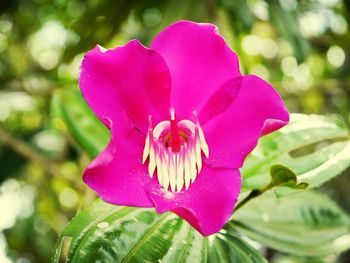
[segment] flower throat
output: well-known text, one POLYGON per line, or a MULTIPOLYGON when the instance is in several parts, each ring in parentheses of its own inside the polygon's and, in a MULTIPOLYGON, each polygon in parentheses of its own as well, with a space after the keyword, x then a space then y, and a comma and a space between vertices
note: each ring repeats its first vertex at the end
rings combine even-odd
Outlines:
POLYGON ((197 113, 193 111, 194 122, 187 120, 177 121, 174 108, 170 108, 170 120, 161 121, 153 128, 151 115, 149 118, 149 128, 147 134, 142 159, 143 164, 148 160, 148 171, 151 179, 156 171, 158 182, 167 192, 170 186, 170 192, 181 192, 185 186, 186 191, 189 187, 194 182, 202 168, 202 152, 208 158, 209 154, 209 150, 201 127, 198 120, 197 113))

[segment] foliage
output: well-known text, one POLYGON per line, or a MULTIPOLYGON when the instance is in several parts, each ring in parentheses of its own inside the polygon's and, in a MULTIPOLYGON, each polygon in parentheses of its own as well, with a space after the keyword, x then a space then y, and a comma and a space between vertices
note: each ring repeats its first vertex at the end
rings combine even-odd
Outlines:
POLYGON ((235 234, 221 233, 211 240, 203 237, 187 223, 175 215, 170 213, 159 215, 150 209, 141 209, 126 207, 119 207, 96 201, 93 205, 86 209, 73 219, 62 234, 58 242, 54 262, 58 262, 62 242, 68 237, 72 238, 67 258, 67 262, 95 262, 99 260, 107 262, 207 262, 208 258, 212 262, 224 262, 228 260, 236 260, 240 262, 266 262, 258 252, 235 234))
MULTIPOLYGON (((68 237, 72 238, 67 255, 68 262, 94 262, 98 260, 109 262, 177 262, 266 262, 262 256, 242 239, 242 234, 272 248, 295 255, 318 257, 344 251, 350 247, 350 218, 346 213, 327 197, 305 189, 310 189, 337 175, 350 164, 349 138, 347 139, 348 130, 342 121, 336 118, 311 115, 293 115, 290 124, 278 132, 265 136, 250 156, 243 170, 243 180, 247 190, 253 190, 238 205, 232 219, 223 231, 209 238, 204 238, 180 218, 172 214, 158 215, 151 209, 142 209, 112 206, 98 201, 77 215, 65 229, 60 236, 53 261, 58 263, 63 240, 68 237), (343 141, 328 145, 324 145, 320 151, 324 153, 324 147, 328 153, 327 160, 320 161, 314 157, 314 147, 308 149, 306 157, 298 157, 294 160, 289 154, 312 143, 341 137, 343 141), (255 178, 264 176, 265 168, 270 170, 266 172, 270 181, 267 185, 261 184, 251 185, 255 178), (285 193, 286 188, 295 190, 297 194, 278 197, 272 191, 280 195, 285 193), (304 172, 296 174, 285 166, 298 168, 304 172), (338 148, 346 152, 338 156, 338 148), (318 168, 326 164, 326 172, 318 168), (347 146, 342 148, 332 146, 340 144, 347 146), (300 161, 300 158, 307 158, 308 161, 300 161), (318 130, 325 127, 329 129, 318 130), (313 140, 307 139, 312 136, 313 140)), ((89 108, 80 105, 84 103, 82 98, 76 97, 75 101, 83 113, 77 114, 63 115, 71 134, 91 156, 97 150, 90 145, 96 134, 90 132, 98 121, 91 113, 89 108), (82 119, 88 125, 81 124, 82 119)), ((70 96, 67 91, 56 95, 60 97, 72 97, 77 94, 74 90, 70 96)), ((102 147, 105 142, 100 142, 102 147)), ((66 106, 62 103, 61 108, 66 106)))
POLYGON ((350 245, 350 217, 332 201, 328 198, 318 193, 311 191, 306 191, 292 196, 286 196, 278 198, 270 194, 266 194, 261 197, 256 199, 234 214, 232 222, 229 223, 228 229, 235 229, 260 242, 268 246, 294 255, 305 256, 323 256, 339 252, 348 249, 350 245))

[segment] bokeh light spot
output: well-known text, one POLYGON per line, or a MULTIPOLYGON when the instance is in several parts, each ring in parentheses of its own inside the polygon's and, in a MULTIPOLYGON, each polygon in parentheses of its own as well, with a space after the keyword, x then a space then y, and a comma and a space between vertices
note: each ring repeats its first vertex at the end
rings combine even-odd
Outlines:
POLYGON ((59 200, 62 206, 63 206, 67 208, 73 208, 78 204, 79 198, 77 193, 71 188, 65 188, 60 192, 59 196, 59 200))
POLYGON ((261 38, 255 35, 247 35, 247 36, 243 38, 242 45, 243 50, 248 54, 253 55, 258 55, 259 53, 259 45, 261 42, 261 38))
POLYGON ((273 39, 267 38, 262 41, 262 45, 260 45, 260 53, 266 58, 271 59, 276 57, 278 52, 278 48, 277 44, 273 39))
POLYGON ((335 67, 337 68, 342 66, 345 60, 345 53, 342 48, 341 48, 338 46, 332 46, 328 49, 327 54, 327 58, 330 64, 335 67))
POLYGON ((149 8, 145 10, 143 16, 143 22, 148 26, 154 26, 158 24, 162 21, 162 15, 160 11, 156 8, 149 8))
POLYGON ((284 74, 288 76, 293 76, 295 71, 296 70, 298 66, 296 58, 292 56, 288 56, 283 59, 281 63, 281 67, 284 74))

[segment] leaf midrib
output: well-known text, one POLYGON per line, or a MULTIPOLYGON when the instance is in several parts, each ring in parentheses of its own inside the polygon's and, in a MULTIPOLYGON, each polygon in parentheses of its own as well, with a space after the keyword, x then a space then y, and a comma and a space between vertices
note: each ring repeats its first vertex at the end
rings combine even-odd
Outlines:
MULTIPOLYGON (((82 245, 83 245, 85 240, 91 235, 89 235, 93 230, 94 232, 96 225, 97 227, 97 222, 101 222, 105 221, 110 217, 114 215, 114 213, 123 211, 127 210, 125 211, 132 209, 129 207, 123 207, 123 208, 116 211, 112 211, 112 212, 107 214, 107 215, 102 217, 97 220, 92 224, 91 223, 91 228, 85 233, 80 241, 80 242, 76 248, 73 252, 72 262, 74 262, 82 245)), ((117 218, 119 219, 123 218, 132 214, 139 211, 135 210, 130 213, 124 214, 117 218)), ((70 262, 70 260, 67 260, 67 262, 70 262)), ((69 259, 69 255, 68 253, 68 257, 69 259)))
POLYGON ((130 258, 132 258, 138 250, 148 239, 152 234, 162 226, 163 221, 169 217, 171 217, 171 214, 166 214, 159 218, 158 222, 157 222, 151 226, 139 240, 136 244, 120 262, 120 263, 129 262, 130 258))

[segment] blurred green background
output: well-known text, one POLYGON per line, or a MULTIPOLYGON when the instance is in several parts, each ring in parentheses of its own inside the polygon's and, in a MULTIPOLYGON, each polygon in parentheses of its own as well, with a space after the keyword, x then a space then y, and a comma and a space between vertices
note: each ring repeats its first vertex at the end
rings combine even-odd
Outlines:
MULTIPOLYGON (((79 209, 91 203, 96 197, 81 181, 82 170, 90 159, 72 139, 58 111, 54 93, 64 89, 77 89, 77 78, 83 54, 98 43, 107 48, 125 44, 130 39, 137 38, 146 46, 158 32, 175 20, 185 19, 201 22, 211 22, 217 25, 221 33, 240 58, 242 73, 256 74, 272 83, 284 98, 291 112, 322 114, 340 114, 349 125, 350 93, 350 35, 348 29, 350 21, 350 2, 345 0, 317 0, 311 1, 283 0, 278 1, 248 0, 164 1, 110 0, 69 1, 65 0, 6 0, 0 2, 0 263, 48 262, 58 234, 79 209)), ((343 175, 325 185, 323 190, 333 197, 346 210, 350 213, 349 171, 345 171, 343 175)), ((271 262, 299 262, 282 254, 269 250, 264 250, 271 262)), ((339 258, 338 262, 350 262, 350 253, 346 252, 339 258)), ((334 257, 325 260, 333 263, 334 257)))

